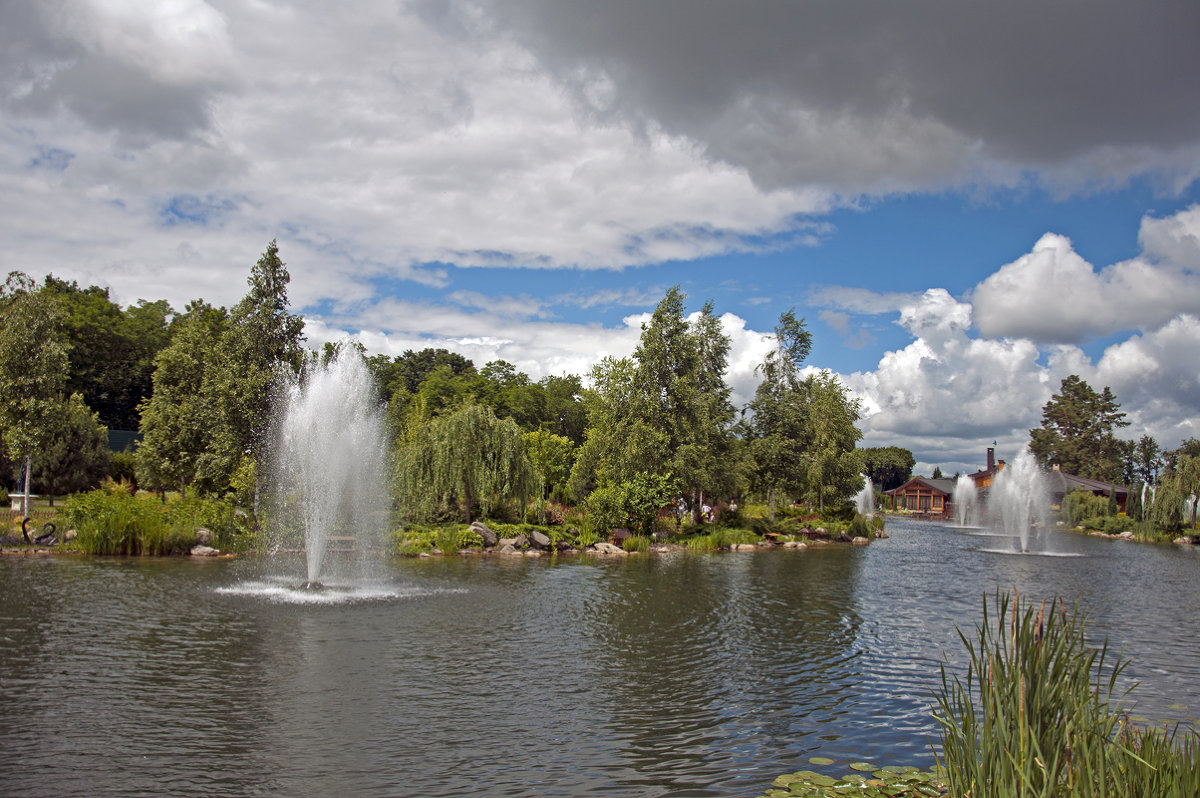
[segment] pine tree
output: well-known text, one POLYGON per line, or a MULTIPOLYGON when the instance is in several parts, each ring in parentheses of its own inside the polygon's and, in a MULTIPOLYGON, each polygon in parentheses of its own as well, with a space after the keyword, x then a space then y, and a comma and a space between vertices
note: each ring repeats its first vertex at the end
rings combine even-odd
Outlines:
POLYGON ((1042 466, 1058 465, 1063 471, 1088 478, 1109 481, 1119 479, 1122 470, 1119 445, 1113 432, 1118 428, 1128 426, 1125 416, 1110 389, 1106 387, 1098 394, 1076 374, 1062 380, 1060 391, 1043 406, 1043 426, 1031 430, 1031 450, 1042 466))

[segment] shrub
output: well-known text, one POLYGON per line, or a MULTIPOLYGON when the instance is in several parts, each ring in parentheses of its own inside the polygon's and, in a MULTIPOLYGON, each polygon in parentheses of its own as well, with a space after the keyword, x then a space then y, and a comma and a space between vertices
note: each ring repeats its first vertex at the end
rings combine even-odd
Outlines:
POLYGON ((861 514, 855 516, 853 520, 849 525, 847 533, 852 537, 862 537, 870 539, 874 539, 875 535, 875 530, 865 517, 861 514))
POLYGON ((1060 506, 1060 519, 1069 527, 1081 526, 1087 519, 1107 517, 1109 513, 1109 498, 1102 496, 1096 496, 1087 491, 1082 490, 1070 491, 1065 495, 1060 506))

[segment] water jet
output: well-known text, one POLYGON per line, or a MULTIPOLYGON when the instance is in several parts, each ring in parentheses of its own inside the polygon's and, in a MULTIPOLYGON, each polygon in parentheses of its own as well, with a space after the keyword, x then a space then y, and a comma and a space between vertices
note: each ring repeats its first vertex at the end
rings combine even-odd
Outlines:
POLYGON ((270 469, 273 498, 270 517, 275 550, 302 541, 307 569, 303 590, 320 589, 329 541, 355 539, 354 553, 360 561, 372 539, 379 539, 386 516, 385 443, 383 415, 373 378, 358 352, 344 349, 327 362, 313 365, 287 390, 278 410, 270 469))

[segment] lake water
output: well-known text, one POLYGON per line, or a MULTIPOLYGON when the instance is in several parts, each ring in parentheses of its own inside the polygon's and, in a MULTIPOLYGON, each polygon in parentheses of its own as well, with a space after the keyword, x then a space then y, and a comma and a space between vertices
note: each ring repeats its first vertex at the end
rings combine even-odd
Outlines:
POLYGON ((1093 632, 1129 657, 1142 717, 1193 720, 1200 709, 1200 630, 1195 609, 1200 551, 1054 534, 1055 557, 1003 554, 1009 542, 934 524, 889 522, 890 537, 870 546, 710 555, 641 555, 622 559, 461 557, 381 561, 355 591, 296 603, 284 587, 304 579, 300 560, 92 559, 72 556, 0 557, 0 795, 755 796, 777 775, 806 767, 809 756, 926 766, 932 763, 930 702, 943 658, 958 670, 965 659, 955 628, 969 629, 980 619, 982 597, 1011 586, 1034 598, 1061 594, 1094 616, 1093 632))

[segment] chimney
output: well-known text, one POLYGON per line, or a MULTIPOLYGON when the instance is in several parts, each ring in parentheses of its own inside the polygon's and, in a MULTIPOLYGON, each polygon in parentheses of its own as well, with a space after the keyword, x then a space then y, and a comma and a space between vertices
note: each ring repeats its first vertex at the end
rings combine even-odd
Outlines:
POLYGON ((989 472, 993 471, 995 466, 994 451, 994 447, 987 447, 987 465, 986 470, 989 472))

